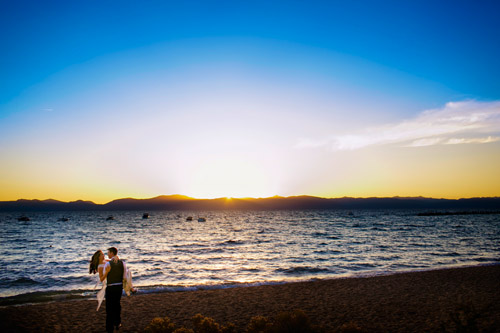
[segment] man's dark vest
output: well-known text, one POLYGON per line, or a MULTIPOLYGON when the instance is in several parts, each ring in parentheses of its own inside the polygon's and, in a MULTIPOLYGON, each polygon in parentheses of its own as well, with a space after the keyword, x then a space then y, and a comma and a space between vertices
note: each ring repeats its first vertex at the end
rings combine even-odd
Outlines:
POLYGON ((122 283, 124 274, 124 270, 123 263, 120 259, 116 264, 112 259, 109 263, 111 267, 111 269, 108 274, 107 277, 107 284, 122 283))

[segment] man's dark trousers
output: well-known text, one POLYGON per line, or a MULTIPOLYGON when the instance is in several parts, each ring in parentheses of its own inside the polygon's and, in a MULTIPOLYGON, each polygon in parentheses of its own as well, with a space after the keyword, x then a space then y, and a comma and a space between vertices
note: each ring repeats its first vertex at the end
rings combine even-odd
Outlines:
POLYGON ((106 303, 106 332, 114 332, 114 327, 118 327, 121 322, 121 306, 120 302, 122 294, 122 290, 123 286, 121 285, 114 285, 110 286, 107 286, 105 293, 106 303))

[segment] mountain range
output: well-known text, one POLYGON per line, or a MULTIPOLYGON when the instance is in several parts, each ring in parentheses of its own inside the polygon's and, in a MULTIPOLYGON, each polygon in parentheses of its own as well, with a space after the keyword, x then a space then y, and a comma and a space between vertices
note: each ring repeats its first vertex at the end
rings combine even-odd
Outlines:
POLYGON ((146 199, 125 198, 119 199, 103 204, 97 204, 91 201, 78 200, 69 202, 65 202, 52 199, 42 200, 31 200, 21 199, 14 201, 0 201, 0 211, 16 211, 20 212, 35 211, 83 211, 100 210, 104 211, 119 210, 138 210, 142 211, 165 210, 221 210, 228 209, 261 210, 300 209, 419 209, 437 210, 439 209, 462 210, 500 210, 500 197, 486 197, 455 199, 442 199, 419 197, 386 197, 354 198, 350 197, 334 198, 324 198, 312 196, 291 196, 287 197, 277 196, 265 198, 233 198, 197 199, 181 195, 163 195, 152 198, 146 199))

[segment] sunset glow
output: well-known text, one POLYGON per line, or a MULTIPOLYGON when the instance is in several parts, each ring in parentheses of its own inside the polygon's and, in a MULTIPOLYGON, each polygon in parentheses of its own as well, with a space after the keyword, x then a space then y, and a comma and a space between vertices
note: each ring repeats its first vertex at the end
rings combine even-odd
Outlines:
POLYGON ((1 55, 0 124, 0 200, 34 199, 87 200, 103 203, 121 197, 149 198, 162 194, 178 193, 198 198, 312 195, 325 197, 420 196, 453 198, 483 196, 500 196, 500 77, 498 36, 499 24, 490 11, 474 6, 422 5, 411 14, 397 6, 385 9, 330 5, 315 6, 296 3, 259 10, 259 5, 226 4, 206 17, 203 4, 193 12, 182 4, 121 4, 124 16, 114 15, 114 5, 103 3, 97 16, 91 5, 66 2, 44 11, 41 21, 36 6, 27 11, 15 4, 3 4, 1 26, 6 33, 1 38, 6 51, 1 55), (445 22, 427 18, 428 12, 447 12, 445 22), (459 14, 473 12, 469 23, 464 26, 459 14), (280 12, 280 18, 263 14, 280 12), (23 17, 23 23, 16 21, 17 13, 23 17), (129 15, 139 10, 139 17, 129 15), (300 32, 294 22, 301 22, 300 32))

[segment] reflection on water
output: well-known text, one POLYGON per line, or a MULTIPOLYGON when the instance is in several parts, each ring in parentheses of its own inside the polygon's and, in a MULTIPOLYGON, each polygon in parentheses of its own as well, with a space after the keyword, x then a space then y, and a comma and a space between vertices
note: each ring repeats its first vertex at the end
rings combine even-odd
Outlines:
POLYGON ((150 219, 142 219, 143 212, 60 212, 29 214, 31 221, 19 222, 16 213, 0 213, 0 297, 38 291, 92 289, 97 277, 88 275, 88 260, 96 250, 115 246, 133 271, 135 284, 145 290, 162 286, 176 290, 180 288, 220 286, 242 283, 278 282, 364 273, 384 273, 397 271, 494 262, 499 262, 500 215, 438 216, 416 216, 416 212, 400 211, 355 211, 353 215, 345 211, 262 211, 150 212, 150 219), (206 217, 207 222, 185 221, 188 215, 206 217), (69 221, 58 221, 63 216, 70 217, 69 221), (105 221, 110 214, 116 220, 105 221))

